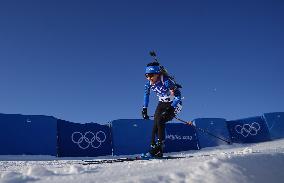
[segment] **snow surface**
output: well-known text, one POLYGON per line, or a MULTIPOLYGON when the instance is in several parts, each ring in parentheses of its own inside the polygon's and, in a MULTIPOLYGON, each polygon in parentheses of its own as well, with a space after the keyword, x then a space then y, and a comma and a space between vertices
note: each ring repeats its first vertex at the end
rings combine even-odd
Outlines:
MULTIPOLYGON (((207 148, 197 151, 188 151, 176 153, 171 153, 166 155, 187 157, 182 159, 139 161, 94 165, 82 165, 82 159, 93 159, 95 158, 59 158, 48 156, 0 156, 0 182, 10 183, 35 182, 53 183, 62 182, 66 183, 77 182, 141 182, 145 183, 158 182, 193 182, 204 183, 208 182, 213 183, 241 183, 248 182, 265 183, 284 182, 284 139, 280 140, 254 144, 237 144, 207 148)), ((110 159, 114 157, 100 157, 94 159, 110 159)))

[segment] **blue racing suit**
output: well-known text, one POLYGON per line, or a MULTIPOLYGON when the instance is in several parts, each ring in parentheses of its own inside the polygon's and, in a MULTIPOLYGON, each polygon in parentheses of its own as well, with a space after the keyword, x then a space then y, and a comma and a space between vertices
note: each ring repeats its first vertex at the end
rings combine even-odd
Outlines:
POLYGON ((154 127, 153 125, 151 144, 155 144, 155 140, 157 134, 159 141, 164 141, 165 131, 165 123, 172 120, 174 118, 172 117, 168 118, 164 118, 163 114, 168 108, 172 106, 175 110, 175 114, 177 114, 181 109, 181 103, 182 105, 181 97, 181 93, 175 82, 172 80, 167 76, 161 75, 159 80, 155 83, 151 84, 149 80, 145 85, 144 102, 144 107, 148 108, 149 100, 150 90, 154 91, 158 97, 159 98, 159 102, 155 112, 154 119, 154 127), (172 96, 171 92, 172 90, 173 94, 172 96))
POLYGON ((173 81, 167 76, 161 75, 160 80, 156 82, 157 83, 151 85, 149 80, 145 85, 144 102, 144 107, 148 107, 149 101, 150 90, 151 90, 156 93, 156 94, 158 97, 160 102, 172 102, 171 105, 172 107, 176 108, 178 104, 181 104, 181 93, 179 89, 176 85, 174 81, 173 81), (171 95, 170 89, 174 91, 174 95, 171 95))

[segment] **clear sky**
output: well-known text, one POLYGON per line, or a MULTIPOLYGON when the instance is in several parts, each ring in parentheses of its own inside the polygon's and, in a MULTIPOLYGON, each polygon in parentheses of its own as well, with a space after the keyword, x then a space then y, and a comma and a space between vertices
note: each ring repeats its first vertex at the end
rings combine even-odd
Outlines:
MULTIPOLYGON (((152 60, 148 54, 149 50, 156 50, 161 62, 183 87, 182 91, 184 107, 180 117, 187 120, 202 117, 217 117, 233 119, 260 115, 264 112, 284 111, 284 0, 222 0, 187 0, 183 1, 175 0, 124 1, 114 0, 67 1, 37 0, 2 0, 0 6, 0 113, 44 114, 75 122, 94 122, 105 123, 114 119, 141 118, 145 80, 144 73, 145 65, 152 60)), ((157 102, 157 97, 151 94, 149 113, 153 115, 157 102)))

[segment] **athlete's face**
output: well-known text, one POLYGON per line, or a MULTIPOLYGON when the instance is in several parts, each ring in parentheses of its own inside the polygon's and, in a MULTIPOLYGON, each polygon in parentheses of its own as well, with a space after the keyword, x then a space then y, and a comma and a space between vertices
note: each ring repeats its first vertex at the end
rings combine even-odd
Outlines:
POLYGON ((159 77, 159 74, 146 74, 146 77, 151 83, 152 84, 157 82, 159 77))

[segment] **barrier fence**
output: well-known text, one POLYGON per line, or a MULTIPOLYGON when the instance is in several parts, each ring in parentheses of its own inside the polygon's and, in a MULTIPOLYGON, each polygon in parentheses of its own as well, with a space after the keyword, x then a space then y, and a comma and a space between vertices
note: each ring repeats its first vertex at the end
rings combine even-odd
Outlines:
POLYGON ((36 115, 29 115, 7 114, 0 114, 0 155, 13 155, 26 154, 37 155, 46 154, 55 156, 57 154, 56 149, 57 144, 56 140, 57 126, 57 119, 53 117, 48 116, 36 115))
POLYGON ((57 120, 57 154, 59 157, 76 156, 103 156, 112 154, 111 139, 110 127, 106 125, 102 125, 94 123, 85 123, 87 124, 74 123, 62 120, 57 120))
MULTIPOLYGON (((138 154, 149 151, 153 121, 152 120, 132 119, 125 119, 115 120, 107 125, 103 125, 95 123, 87 123, 83 124, 70 122, 55 118, 51 116, 35 115, 0 114, 0 155, 20 155, 24 154, 31 155, 49 155, 62 157, 71 156, 73 157, 77 156, 88 156, 92 157, 110 155, 123 155, 138 154)), ((193 120, 196 127, 206 130, 206 131, 236 143, 254 143, 277 139, 284 138, 284 112, 275 112, 273 113, 266 113, 261 116, 228 121, 221 118, 200 118, 193 120)), ((190 126, 180 123, 166 123, 165 146, 165 152, 174 152, 192 150, 197 150, 201 148, 210 147, 227 144, 217 138, 213 138, 207 133, 203 133, 190 126)))

